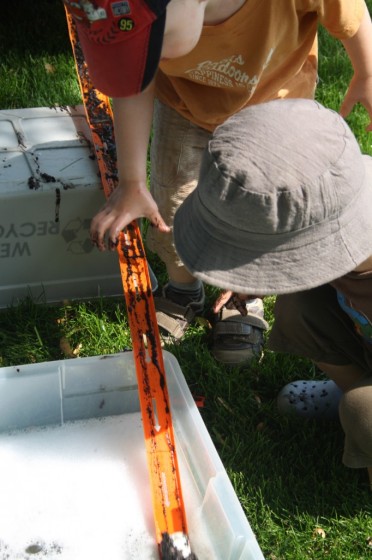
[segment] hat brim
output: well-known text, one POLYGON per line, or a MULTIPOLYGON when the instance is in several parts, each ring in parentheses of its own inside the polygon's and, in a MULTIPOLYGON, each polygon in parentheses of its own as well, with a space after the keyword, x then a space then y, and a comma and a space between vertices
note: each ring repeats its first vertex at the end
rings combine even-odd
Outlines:
POLYGON ((93 85, 100 91, 110 97, 129 97, 138 94, 148 86, 154 77, 160 61, 166 17, 166 11, 151 23, 153 24, 146 27, 128 40, 104 44, 93 41, 89 36, 84 24, 76 22, 79 39, 93 85))
POLYGON ((258 252, 253 245, 242 247, 236 238, 237 231, 232 224, 224 239, 214 234, 213 228, 206 227, 202 211, 198 188, 186 199, 176 213, 174 223, 174 238, 177 251, 182 261, 191 274, 208 284, 239 293, 267 295, 291 293, 311 289, 329 282, 350 272, 365 260, 372 255, 372 157, 363 156, 366 169, 366 173, 363 185, 346 222, 340 223, 337 219, 318 226, 313 240, 308 234, 305 243, 273 243, 271 250, 258 252))

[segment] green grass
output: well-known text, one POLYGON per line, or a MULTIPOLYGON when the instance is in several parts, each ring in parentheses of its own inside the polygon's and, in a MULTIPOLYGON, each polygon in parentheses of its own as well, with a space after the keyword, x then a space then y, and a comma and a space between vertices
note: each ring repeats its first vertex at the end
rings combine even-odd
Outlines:
MULTIPOLYGON (((179 361, 192 393, 206 397, 201 413, 242 505, 267 560, 365 560, 372 557, 371 495, 368 489, 366 472, 347 469, 341 463, 343 436, 339 422, 305 423, 280 417, 276 411, 275 398, 282 385, 297 378, 313 378, 319 375, 308 360, 281 355, 276 355, 266 350, 260 360, 243 369, 226 369, 215 362, 210 353, 210 330, 207 324, 195 324, 180 345, 169 348, 179 361)), ((61 0, 18 0, 3 5, 0 23, 0 109, 73 104, 81 102, 61 0)), ((26 299, 19 305, 0 312, 0 366, 39 362, 72 357, 114 353, 131 347, 124 300, 120 298, 75 302, 63 305, 51 305, 26 299)), ((321 30, 320 80, 316 98, 328 106, 337 110, 351 75, 350 65, 341 45, 321 30)), ((363 108, 357 107, 348 120, 365 152, 372 154, 372 137, 363 130, 368 120, 363 108)), ((149 254, 149 260, 161 283, 165 277, 163 266, 155 255, 149 254)), ((266 300, 266 315, 271 325, 274 297, 266 300)), ((207 286, 208 303, 212 301, 216 291, 207 286)))
MULTIPOLYGON (((316 94, 316 98, 327 107, 337 110, 340 106, 352 75, 352 68, 341 43, 330 37, 324 29, 320 27, 319 38, 320 51, 319 66, 319 82, 316 94)), ((365 128, 369 121, 368 115, 365 109, 361 106, 357 105, 346 119, 357 138, 364 153, 372 154, 372 141, 371 134, 366 132, 365 128)), ((372 2, 370 0, 366 3, 372 13, 372 2)))

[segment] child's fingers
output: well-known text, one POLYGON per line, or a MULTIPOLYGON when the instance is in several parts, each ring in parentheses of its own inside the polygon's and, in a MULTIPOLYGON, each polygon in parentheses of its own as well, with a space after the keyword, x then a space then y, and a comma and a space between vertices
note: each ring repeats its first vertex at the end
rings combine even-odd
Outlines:
POLYGON ((355 104, 354 101, 352 101, 346 96, 341 105, 339 110, 339 114, 344 118, 346 118, 351 112, 355 104))
POLYGON ((218 313, 222 308, 231 298, 233 294, 233 292, 229 290, 223 292, 219 295, 212 308, 213 313, 218 313))
POLYGON ((152 212, 147 218, 148 218, 152 226, 156 228, 160 231, 165 233, 169 233, 170 232, 170 228, 163 219, 159 212, 157 210, 156 212, 152 212))

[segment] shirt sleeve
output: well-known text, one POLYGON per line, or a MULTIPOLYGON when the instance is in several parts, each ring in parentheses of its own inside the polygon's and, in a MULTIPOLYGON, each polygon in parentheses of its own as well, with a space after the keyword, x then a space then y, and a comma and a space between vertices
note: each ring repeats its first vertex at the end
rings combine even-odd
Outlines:
POLYGON ((320 0, 318 8, 319 21, 333 37, 340 39, 346 39, 352 37, 358 30, 366 9, 367 9, 364 0, 320 0))

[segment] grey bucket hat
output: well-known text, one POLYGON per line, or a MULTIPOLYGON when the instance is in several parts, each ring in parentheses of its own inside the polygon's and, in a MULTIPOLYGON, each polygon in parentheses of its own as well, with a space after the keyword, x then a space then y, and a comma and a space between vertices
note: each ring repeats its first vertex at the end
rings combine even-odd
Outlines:
POLYGON ((331 281, 351 271, 372 254, 372 158, 362 155, 358 143, 345 121, 335 112, 312 100, 291 99, 272 101, 244 109, 216 129, 204 153, 197 187, 176 212, 174 224, 174 235, 177 252, 188 270, 196 277, 211 285, 241 293, 266 295, 288 293, 309 289, 331 281))

